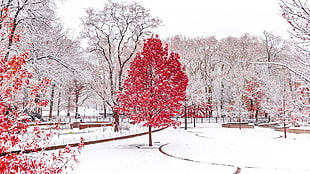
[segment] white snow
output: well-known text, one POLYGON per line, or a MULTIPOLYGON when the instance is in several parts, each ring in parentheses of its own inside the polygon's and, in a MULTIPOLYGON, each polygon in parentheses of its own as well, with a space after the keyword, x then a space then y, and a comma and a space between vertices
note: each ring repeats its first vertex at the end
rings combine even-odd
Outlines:
MULTIPOLYGON (((63 125, 64 129, 58 130, 52 130, 56 133, 49 144, 49 146, 65 145, 70 144, 78 143, 80 142, 80 138, 82 137, 87 141, 91 141, 107 139, 118 137, 126 136, 134 134, 138 134, 144 132, 145 132, 149 129, 140 125, 135 125, 123 124, 122 127, 126 127, 128 129, 123 129, 118 132, 114 132, 114 128, 110 126, 102 127, 97 127, 81 129, 77 128, 69 129, 68 127, 70 126, 64 126, 63 125)), ((29 127, 31 128, 28 128, 28 134, 24 135, 22 138, 26 140, 34 138, 33 137, 33 127, 29 127)), ((48 132, 51 128, 50 126, 37 126, 46 131, 48 132)), ((44 143, 42 140, 42 142, 38 144, 40 144, 44 143)), ((91 124, 93 123, 89 123, 87 124, 91 124)))
POLYGON ((237 166, 241 168, 241 174, 306 174, 310 173, 310 168, 308 159, 310 155, 310 134, 294 134, 288 133, 288 139, 282 138, 283 133, 275 131, 270 128, 265 128, 255 127, 255 129, 244 129, 222 128, 221 124, 211 123, 198 124, 198 127, 185 130, 181 128, 176 129, 170 128, 154 133, 153 134, 153 147, 148 147, 148 135, 128 139, 84 146, 84 149, 79 157, 80 163, 76 165, 74 170, 68 173, 81 174, 89 173, 94 174, 144 174, 187 173, 204 174, 208 173, 213 174, 233 174, 236 170, 237 166), (162 146, 163 151, 171 156, 165 155, 158 150, 162 146))

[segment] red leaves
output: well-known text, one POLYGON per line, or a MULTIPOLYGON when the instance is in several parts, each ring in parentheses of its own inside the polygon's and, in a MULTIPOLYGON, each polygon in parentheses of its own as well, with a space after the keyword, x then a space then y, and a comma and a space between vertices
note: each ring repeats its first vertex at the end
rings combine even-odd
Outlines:
MULTIPOLYGON (((248 81, 247 82, 245 86, 245 90, 243 98, 243 102, 245 103, 247 111, 250 111, 251 113, 260 109, 261 107, 261 103, 264 95, 265 95, 261 90, 260 88, 261 84, 257 80, 253 78, 252 80, 248 81)), ((252 116, 254 115, 249 115, 252 116)))
MULTIPOLYGON (((38 97, 42 95, 46 90, 47 85, 51 82, 48 78, 44 78, 40 81, 36 83, 32 83, 32 73, 28 72, 26 65, 26 60, 29 56, 28 52, 20 55, 16 55, 10 56, 0 48, 0 173, 10 174, 23 173, 35 174, 48 173, 54 174, 62 172, 64 166, 66 166, 71 159, 75 159, 77 151, 72 150, 68 146, 65 150, 61 150, 57 155, 53 153, 49 155, 42 153, 28 155, 25 151, 36 152, 45 148, 50 141, 54 133, 50 131, 46 132, 35 126, 32 131, 28 124, 27 114, 23 112, 26 110, 33 110, 41 106, 46 106, 49 100, 39 100, 38 97), (23 98, 22 92, 28 92, 29 101, 23 98), (26 106, 22 106, 20 100, 26 103, 26 106), (12 153, 17 150, 20 153, 12 153), (30 136, 25 137, 26 134, 30 136)), ((20 42, 20 36, 11 34, 13 24, 10 19, 6 19, 9 15, 9 9, 3 9, 0 18, 3 24, 0 30, 1 41, 0 46, 5 47, 9 38, 14 42, 20 42)), ((82 146, 80 144, 78 152, 82 146)))
POLYGON ((161 41, 157 36, 152 38, 147 39, 144 44, 143 51, 137 54, 131 64, 128 76, 124 83, 123 90, 118 96, 119 106, 117 109, 122 113, 128 116, 133 120, 137 122, 144 122, 146 126, 158 127, 171 126, 176 126, 180 124, 171 119, 171 117, 176 115, 179 111, 181 104, 180 102, 185 99, 185 93, 188 82, 188 79, 180 62, 179 61, 179 55, 176 53, 168 53, 168 45, 163 46, 161 41))

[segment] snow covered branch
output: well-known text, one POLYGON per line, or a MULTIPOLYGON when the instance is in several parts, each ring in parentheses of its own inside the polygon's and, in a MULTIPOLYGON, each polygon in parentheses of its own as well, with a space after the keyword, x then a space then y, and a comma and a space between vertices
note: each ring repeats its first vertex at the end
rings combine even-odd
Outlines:
POLYGON ((265 64, 274 65, 281 66, 287 69, 291 72, 298 76, 302 80, 306 83, 306 85, 310 87, 310 81, 308 77, 303 73, 298 71, 291 67, 283 63, 273 62, 250 62, 253 64, 265 64))

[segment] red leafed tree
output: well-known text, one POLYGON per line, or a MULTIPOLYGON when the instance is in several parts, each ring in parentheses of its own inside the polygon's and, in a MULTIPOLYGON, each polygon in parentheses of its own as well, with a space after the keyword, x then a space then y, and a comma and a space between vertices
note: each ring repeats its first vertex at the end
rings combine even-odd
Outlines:
POLYGON ((138 123, 143 122, 145 126, 149 126, 149 146, 152 146, 152 142, 151 129, 154 128, 172 126, 179 126, 180 123, 170 118, 178 114, 182 105, 181 102, 185 100, 186 88, 188 84, 188 79, 185 73, 185 69, 181 64, 179 60, 180 58, 178 54, 172 52, 169 54, 168 49, 168 45, 163 45, 160 39, 156 36, 148 39, 145 41, 142 52, 137 54, 133 61, 131 62, 128 76, 123 85, 123 91, 118 95, 119 105, 118 110, 123 114, 130 117, 130 119, 138 123))
POLYGON ((308 86, 300 86, 298 87, 299 95, 299 106, 298 111, 297 111, 299 116, 302 118, 308 118, 308 117, 310 114, 310 90, 308 86))
POLYGON ((264 94, 261 89, 261 85, 257 80, 253 78, 252 80, 247 81, 247 82, 245 86, 245 90, 243 98, 243 102, 244 102, 246 106, 246 110, 250 113, 250 117, 255 117, 257 121, 258 117, 259 111, 261 108, 261 103, 263 99, 264 94))
POLYGON ((43 151, 49 144, 54 133, 50 131, 45 132, 38 127, 34 127, 32 131, 28 124, 27 114, 25 112, 26 110, 31 111, 48 104, 48 100, 38 100, 38 96, 42 96, 45 91, 46 86, 50 84, 50 80, 48 78, 44 78, 40 81, 36 83, 31 83, 32 74, 26 69, 26 61, 29 56, 28 52, 12 56, 8 55, 7 45, 11 39, 15 43, 20 42, 20 36, 12 35, 11 31, 14 25, 8 16, 9 10, 7 9, 2 9, 0 19, 0 35, 1 39, 0 44, 1 48, 0 49, 0 174, 36 174, 49 173, 54 174, 61 173, 68 164, 71 159, 75 159, 76 155, 75 151, 68 147, 65 148, 56 153, 45 154, 43 151), (23 107, 22 103, 25 102, 22 95, 26 90, 28 93, 28 98, 27 105, 23 107), (31 155, 27 152, 33 152, 31 155))

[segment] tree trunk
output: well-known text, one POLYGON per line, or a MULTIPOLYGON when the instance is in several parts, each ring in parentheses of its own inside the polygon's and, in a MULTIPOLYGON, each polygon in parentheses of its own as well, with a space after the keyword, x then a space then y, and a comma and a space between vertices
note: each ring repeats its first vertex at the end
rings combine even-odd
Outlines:
POLYGON ((61 100, 60 102, 61 96, 61 91, 59 91, 58 99, 57 106, 57 117, 59 117, 60 113, 60 104, 61 100))
POLYGON ((255 110, 255 117, 257 123, 258 121, 258 110, 259 109, 255 110))
POLYGON ((284 121, 284 138, 287 138, 287 130, 285 120, 284 121))
POLYGON ((75 118, 79 118, 77 117, 81 115, 78 113, 78 106, 79 108, 78 104, 79 98, 79 93, 77 90, 75 93, 75 118))
POLYGON ((52 88, 50 101, 49 116, 50 120, 52 118, 52 114, 54 102, 54 100, 55 86, 56 86, 55 83, 53 83, 52 88))
POLYGON ((209 115, 209 116, 213 116, 213 111, 212 106, 213 108, 212 101, 212 91, 211 87, 213 86, 209 85, 211 86, 208 88, 209 97, 208 100, 208 104, 210 104, 209 115))
POLYGON ((103 102, 103 108, 104 114, 104 118, 107 118, 107 111, 105 102, 103 102))
POLYGON ((185 121, 184 119, 185 123, 184 121, 185 125, 185 130, 187 130, 187 108, 185 104, 185 116, 184 114, 185 121))
POLYGON ((71 89, 69 89, 68 101, 67 110, 67 116, 70 116, 70 112, 71 102, 71 89))
POLYGON ((148 132, 149 136, 149 146, 152 146, 152 130, 150 125, 149 127, 149 134, 148 132))
POLYGON ((239 115, 239 119, 238 117, 237 121, 239 124, 239 128, 241 131, 241 119, 239 115))
POLYGON ((118 132, 119 130, 119 116, 117 112, 113 110, 114 124, 114 132, 118 132))
MULTIPOLYGON (((221 116, 225 115, 223 113, 224 108, 223 110, 224 106, 223 108, 224 102, 223 100, 224 96, 223 98, 224 94, 224 88, 223 79, 221 82, 221 93, 220 106, 220 110, 221 116)), ((222 67, 224 67, 223 65, 222 67)))

